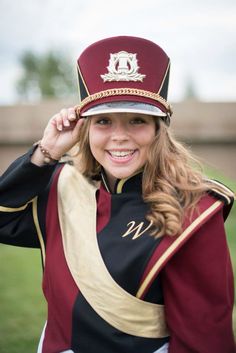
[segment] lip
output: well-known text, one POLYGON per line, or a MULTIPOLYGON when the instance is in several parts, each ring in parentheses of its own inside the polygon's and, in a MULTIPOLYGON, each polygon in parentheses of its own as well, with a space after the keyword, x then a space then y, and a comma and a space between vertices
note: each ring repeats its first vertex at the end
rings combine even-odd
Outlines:
POLYGON ((110 149, 106 151, 111 161, 117 163, 122 164, 130 162, 134 157, 137 151, 137 149, 110 149))

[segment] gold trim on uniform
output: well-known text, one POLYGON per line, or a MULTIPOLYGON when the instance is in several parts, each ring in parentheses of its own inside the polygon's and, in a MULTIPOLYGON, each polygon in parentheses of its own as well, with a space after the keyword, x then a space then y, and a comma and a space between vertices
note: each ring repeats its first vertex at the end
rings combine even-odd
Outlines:
POLYGON ((32 204, 32 211, 33 219, 36 230, 40 244, 42 253, 43 262, 45 265, 45 247, 43 238, 39 223, 38 217, 37 206, 37 201, 38 197, 37 196, 25 204, 21 206, 17 207, 10 207, 0 206, 0 212, 17 212, 25 210, 29 204, 32 204))
POLYGON ((218 208, 222 203, 223 202, 218 200, 207 209, 198 217, 185 229, 181 235, 177 237, 175 241, 174 241, 157 261, 148 274, 139 289, 136 295, 138 297, 136 298, 141 298, 146 289, 149 285, 153 278, 159 270, 162 265, 171 255, 176 249, 189 235, 192 231, 194 231, 197 226, 203 222, 205 218, 206 218, 218 208))
POLYGON ((103 173, 101 173, 101 177, 106 190, 106 191, 110 193, 110 190, 105 178, 103 173))
POLYGON ((130 177, 129 177, 122 179, 118 181, 116 188, 116 193, 118 194, 122 193, 122 190, 124 185, 126 181, 130 179, 130 177))
POLYGON ((81 292, 91 306, 97 313, 101 317, 108 323, 122 332, 140 337, 157 338, 169 336, 165 321, 164 306, 144 301, 139 299, 127 292, 115 282, 107 269, 100 252, 97 240, 96 227, 96 216, 97 212, 96 195, 97 188, 93 185, 85 178, 73 167, 69 165, 65 165, 60 174, 58 182, 58 202, 59 220, 62 233, 63 246, 66 260, 72 276, 81 292))
POLYGON ((233 200, 234 198, 235 200, 235 193, 223 184, 215 180, 211 179, 210 179, 207 181, 211 184, 213 184, 213 187, 210 188, 210 191, 212 191, 216 194, 220 195, 220 196, 224 197, 227 203, 227 204, 231 204, 233 200), (215 190, 214 186, 219 186, 220 189, 222 189, 223 190, 216 189, 215 190))
POLYGON ((116 190, 115 190, 117 194, 122 193, 124 184, 133 177, 137 175, 142 172, 143 169, 140 169, 134 173, 130 176, 126 178, 122 179, 119 180, 116 187, 116 190))
POLYGON ((32 206, 33 218, 34 222, 38 237, 40 244, 42 255, 43 263, 45 266, 45 246, 44 241, 41 230, 38 217, 37 205, 38 197, 36 197, 33 199, 32 206))
POLYGON ((80 98, 81 100, 81 95, 80 86, 79 77, 80 77, 86 90, 88 95, 89 95, 89 91, 87 86, 85 82, 79 66, 77 63, 77 69, 79 74, 78 77, 78 89, 80 98))
POLYGON ((219 190, 214 188, 213 186, 210 190, 211 191, 212 191, 216 194, 223 197, 227 203, 228 204, 232 203, 231 202, 231 200, 229 196, 224 193, 219 191, 219 190))
POLYGON ((158 91, 158 95, 160 93, 166 78, 166 76, 169 70, 170 66, 170 61, 169 61, 165 74, 163 78, 162 82, 158 91))
POLYGON ((81 109, 88 104, 94 101, 111 96, 117 96, 128 95, 139 96, 149 98, 159 102, 166 108, 170 115, 172 115, 172 109, 169 103, 161 96, 159 94, 144 90, 131 88, 116 88, 112 89, 109 89, 92 94, 85 98, 76 108, 76 109, 77 114, 79 114, 81 109))
POLYGON ((10 207, 0 206, 0 212, 16 212, 25 210, 30 203, 32 203, 33 200, 30 200, 30 201, 23 205, 18 207, 10 207))

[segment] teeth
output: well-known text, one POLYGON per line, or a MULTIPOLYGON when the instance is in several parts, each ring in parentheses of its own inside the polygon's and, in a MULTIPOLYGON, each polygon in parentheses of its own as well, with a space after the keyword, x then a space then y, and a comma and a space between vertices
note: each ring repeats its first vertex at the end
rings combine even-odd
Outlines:
POLYGON ((131 151, 110 151, 110 154, 115 157, 124 157, 129 155, 133 153, 133 150, 129 150, 131 151))

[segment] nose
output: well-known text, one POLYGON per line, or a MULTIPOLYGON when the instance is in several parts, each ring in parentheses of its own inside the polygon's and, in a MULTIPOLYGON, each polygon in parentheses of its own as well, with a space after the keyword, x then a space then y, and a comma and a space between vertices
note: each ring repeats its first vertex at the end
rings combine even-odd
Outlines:
POLYGON ((111 138, 112 138, 113 141, 127 141, 129 139, 127 126, 126 125, 124 122, 120 121, 115 124, 114 124, 111 138))

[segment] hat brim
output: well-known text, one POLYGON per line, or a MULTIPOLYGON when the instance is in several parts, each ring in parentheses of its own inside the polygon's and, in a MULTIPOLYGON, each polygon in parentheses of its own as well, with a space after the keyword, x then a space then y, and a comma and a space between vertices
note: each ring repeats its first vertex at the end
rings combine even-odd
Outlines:
POLYGON ((118 113, 132 113, 150 115, 150 116, 165 117, 167 116, 167 114, 157 107, 150 104, 134 102, 124 101, 117 101, 119 102, 102 103, 90 108, 86 111, 82 112, 81 116, 83 117, 87 117, 95 115, 105 114, 118 113))

